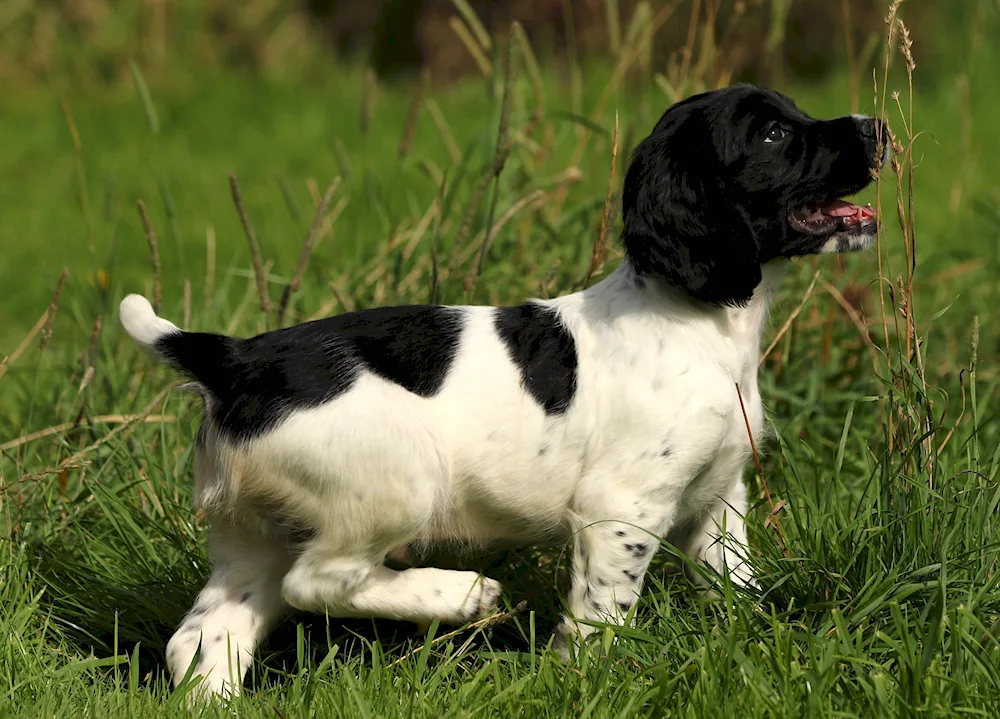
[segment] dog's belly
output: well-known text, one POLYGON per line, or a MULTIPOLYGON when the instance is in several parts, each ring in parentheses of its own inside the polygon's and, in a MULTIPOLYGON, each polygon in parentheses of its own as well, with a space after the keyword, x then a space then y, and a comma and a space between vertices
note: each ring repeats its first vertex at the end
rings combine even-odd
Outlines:
POLYGON ((492 541, 498 540, 534 541, 551 537, 565 531, 566 516, 582 470, 582 457, 574 442, 551 431, 531 436, 516 425, 503 427, 485 428, 483 440, 471 446, 464 443, 452 444, 451 498, 448 523, 456 534, 472 540, 492 541))

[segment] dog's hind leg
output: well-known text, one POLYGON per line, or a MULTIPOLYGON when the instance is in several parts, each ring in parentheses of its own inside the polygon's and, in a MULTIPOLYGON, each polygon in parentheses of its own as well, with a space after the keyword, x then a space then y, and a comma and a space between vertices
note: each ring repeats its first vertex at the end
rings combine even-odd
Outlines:
POLYGON ((396 571, 382 565, 384 551, 355 557, 332 552, 321 543, 316 543, 301 555, 283 579, 282 594, 287 603, 304 611, 325 612, 334 617, 374 617, 409 621, 424 625, 436 619, 446 623, 460 624, 487 616, 495 607, 501 591, 500 582, 483 577, 475 572, 422 568, 414 568, 396 571))
POLYGON ((194 662, 193 676, 203 677, 195 693, 237 695, 259 642, 270 630, 285 608, 281 595, 281 580, 292 563, 286 538, 266 535, 252 528, 236 525, 224 518, 213 521, 210 543, 212 573, 193 606, 167 646, 167 663, 175 685, 180 683, 194 662))

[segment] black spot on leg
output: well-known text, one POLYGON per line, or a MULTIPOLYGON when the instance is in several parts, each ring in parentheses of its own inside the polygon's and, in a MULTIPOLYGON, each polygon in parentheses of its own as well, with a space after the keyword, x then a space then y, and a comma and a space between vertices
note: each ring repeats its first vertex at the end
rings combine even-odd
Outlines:
POLYGON ((544 456, 548 453, 549 449, 549 445, 548 444, 544 444, 539 448, 538 453, 538 457, 544 456))
POLYGON ((627 536, 627 532, 623 530, 619 530, 614 534, 619 537, 623 537, 627 536))
POLYGON ((211 607, 205 605, 201 605, 193 608, 189 614, 190 617, 198 617, 203 616, 209 612, 211 607))
POLYGON ((244 592, 239 601, 241 604, 245 603, 250 599, 252 595, 252 591, 248 591, 244 592))
POLYGON ((589 604, 594 611, 599 612, 603 612, 603 608, 601 604, 595 600, 591 600, 589 604))
POLYGON ((672 454, 672 450, 669 446, 665 445, 660 452, 660 457, 664 459, 669 458, 672 454))
POLYGON ((435 589, 434 592, 434 596, 439 598, 443 596, 443 591, 440 589, 435 589))
POLYGON ((626 568, 623 573, 630 581, 635 582, 639 580, 639 574, 631 571, 626 568))
POLYGON ((648 553, 650 547, 645 543, 638 543, 634 544, 625 544, 624 546, 626 551, 630 553, 634 557, 641 557, 648 553))
POLYGON ((598 577, 595 579, 595 583, 600 587, 605 587, 609 584, 608 583, 603 577, 598 577))
POLYGON ((623 613, 627 613, 631 609, 632 605, 632 601, 617 601, 617 605, 623 613))
POLYGON ((217 644, 221 643, 224 637, 224 636, 221 632, 214 637, 213 642, 213 643, 217 644))

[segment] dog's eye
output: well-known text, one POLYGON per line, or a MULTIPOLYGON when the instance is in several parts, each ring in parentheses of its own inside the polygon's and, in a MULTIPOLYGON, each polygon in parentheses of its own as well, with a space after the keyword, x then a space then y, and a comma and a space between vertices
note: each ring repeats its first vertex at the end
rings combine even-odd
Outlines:
POLYGON ((766 131, 764 141, 767 143, 773 143, 778 142, 786 138, 790 134, 787 129, 775 123, 770 126, 766 131))

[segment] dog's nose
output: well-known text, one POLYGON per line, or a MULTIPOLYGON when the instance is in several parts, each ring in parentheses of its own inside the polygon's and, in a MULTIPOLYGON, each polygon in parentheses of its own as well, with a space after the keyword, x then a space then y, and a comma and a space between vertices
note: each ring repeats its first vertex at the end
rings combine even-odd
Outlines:
POLYGON ((878 151, 878 146, 880 142, 883 147, 883 156, 881 159, 881 164, 885 164, 888 160, 889 154, 889 142, 883 121, 877 118, 860 115, 854 115, 853 118, 858 125, 860 133, 871 150, 873 157, 878 151))
POLYGON ((862 136, 872 139, 876 139, 881 133, 883 125, 882 121, 877 118, 859 115, 855 115, 853 119, 858 123, 862 136))

